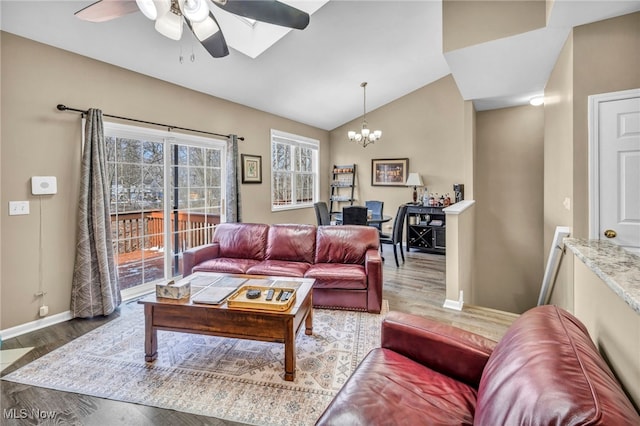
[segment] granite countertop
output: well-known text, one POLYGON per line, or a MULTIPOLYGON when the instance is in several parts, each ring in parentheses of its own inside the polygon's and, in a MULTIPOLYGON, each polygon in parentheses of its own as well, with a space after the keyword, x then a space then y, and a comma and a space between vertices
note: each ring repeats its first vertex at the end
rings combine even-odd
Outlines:
POLYGON ((608 241, 571 238, 564 238, 565 245, 599 277, 636 312, 640 314, 640 256, 631 253, 608 241))

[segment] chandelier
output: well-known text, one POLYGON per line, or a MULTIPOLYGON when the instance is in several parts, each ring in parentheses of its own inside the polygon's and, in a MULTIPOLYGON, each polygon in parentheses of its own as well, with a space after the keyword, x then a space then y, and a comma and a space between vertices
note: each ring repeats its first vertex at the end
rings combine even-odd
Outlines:
POLYGON ((366 114, 366 90, 367 82, 363 82, 361 85, 364 94, 363 109, 364 109, 363 116, 362 126, 360 132, 352 131, 348 131, 348 137, 350 141, 362 144, 363 148, 370 144, 380 139, 382 135, 382 131, 378 130, 372 131, 367 127, 366 114))

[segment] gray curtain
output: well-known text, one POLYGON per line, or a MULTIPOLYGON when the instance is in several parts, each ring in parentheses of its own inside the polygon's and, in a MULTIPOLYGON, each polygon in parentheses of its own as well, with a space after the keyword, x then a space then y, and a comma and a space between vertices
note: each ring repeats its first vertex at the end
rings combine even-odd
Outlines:
POLYGON ((81 169, 81 184, 78 215, 76 255, 72 286, 71 311, 73 317, 88 318, 112 313, 121 303, 121 296, 117 280, 113 251, 109 205, 110 197, 109 192, 110 184, 107 179, 106 156, 102 116, 102 112, 97 109, 90 109, 87 114, 85 129, 85 141, 81 169))
POLYGON ((226 165, 228 178, 226 181, 226 222, 241 222, 241 217, 240 182, 238 163, 238 144, 237 135, 230 135, 227 141, 227 160, 226 165))

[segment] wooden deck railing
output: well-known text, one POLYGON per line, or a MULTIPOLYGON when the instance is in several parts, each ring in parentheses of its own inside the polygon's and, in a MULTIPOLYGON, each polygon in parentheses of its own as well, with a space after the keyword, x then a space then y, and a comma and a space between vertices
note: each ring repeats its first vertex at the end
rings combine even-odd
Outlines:
MULTIPOLYGON (((112 237, 118 241, 117 254, 134 252, 145 248, 164 247, 164 213, 160 211, 146 211, 144 212, 130 212, 111 215, 112 225, 112 237), (144 247, 140 247, 142 237, 144 241, 144 247)), ((211 241, 215 224, 220 224, 220 217, 216 215, 207 215, 199 213, 178 212, 176 215, 172 214, 170 228, 173 234, 171 244, 174 244, 176 231, 178 239, 177 247, 174 247, 174 252, 179 253, 189 248, 204 244, 211 241)))

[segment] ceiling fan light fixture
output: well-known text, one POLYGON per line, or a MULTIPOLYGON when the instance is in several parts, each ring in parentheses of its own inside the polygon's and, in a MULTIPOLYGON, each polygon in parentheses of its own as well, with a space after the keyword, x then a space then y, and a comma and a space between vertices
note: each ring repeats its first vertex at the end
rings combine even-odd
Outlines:
POLYGON ((158 16, 158 9, 154 1, 155 0, 136 0, 136 3, 141 12, 150 20, 156 20, 158 16))
POLYGON ((219 31, 219 28, 215 21, 209 17, 201 22, 192 22, 192 28, 194 33, 199 41, 203 41, 207 39, 212 36, 219 31))
POLYGON ((208 18, 210 10, 208 6, 208 0, 180 0, 179 4, 183 15, 193 23, 199 23, 204 21, 208 18))
POLYGON ((181 16, 177 15, 171 11, 167 11, 164 15, 159 17, 156 21, 155 25, 155 29, 161 34, 165 36, 176 41, 181 39, 182 35, 183 27, 183 20, 181 16))

